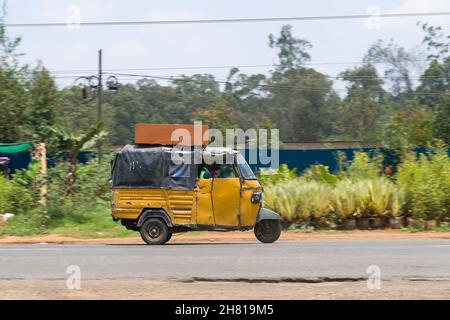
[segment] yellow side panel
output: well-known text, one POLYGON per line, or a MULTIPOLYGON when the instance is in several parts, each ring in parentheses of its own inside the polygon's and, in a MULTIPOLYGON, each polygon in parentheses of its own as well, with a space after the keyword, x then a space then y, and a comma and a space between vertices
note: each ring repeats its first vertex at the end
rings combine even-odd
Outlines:
POLYGON ((240 193, 240 178, 215 178, 213 181, 212 192, 215 226, 239 226, 239 215, 240 193))
POLYGON ((214 219, 212 203, 212 196, 211 192, 212 188, 212 179, 202 179, 197 182, 197 224, 202 225, 214 225, 214 219))
POLYGON ((195 223, 195 217, 194 212, 195 200, 193 191, 175 190, 166 190, 167 197, 170 210, 172 214, 172 222, 175 224, 186 224, 195 223))
POLYGON ((260 192, 262 189, 260 185, 257 180, 245 180, 242 186, 242 194, 240 210, 240 216, 241 226, 253 226, 255 222, 258 211, 259 213, 260 204, 258 203, 255 204, 251 203, 251 197, 253 192, 260 192))
POLYGON ((170 215, 169 207, 166 198, 165 191, 161 189, 113 189, 113 198, 114 204, 112 207, 112 213, 115 218, 132 219, 137 219, 144 208, 162 208, 170 215))

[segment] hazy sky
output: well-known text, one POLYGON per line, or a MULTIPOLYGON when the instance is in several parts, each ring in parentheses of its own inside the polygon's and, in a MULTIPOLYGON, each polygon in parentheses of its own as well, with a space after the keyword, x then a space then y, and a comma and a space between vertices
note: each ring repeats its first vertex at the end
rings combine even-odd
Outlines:
MULTIPOLYGON (((196 66, 263 65, 276 63, 276 52, 268 47, 268 34, 279 32, 282 22, 260 23, 140 26, 83 27, 79 29, 57 28, 9 28, 8 33, 22 36, 23 40, 20 51, 26 53, 26 61, 33 64, 40 59, 49 70, 96 69, 97 49, 104 49, 104 69, 196 66)), ((450 0, 388 0, 377 1, 358 0, 336 1, 318 0, 312 1, 276 0, 228 0, 224 1, 188 0, 77 0, 9 0, 7 22, 65 22, 74 8, 79 8, 82 21, 100 21, 162 19, 202 19, 333 15, 366 14, 369 6, 377 5, 382 13, 399 12, 450 11, 450 0)), ((366 20, 348 20, 291 22, 295 36, 307 39, 312 42, 311 57, 315 68, 333 77, 352 64, 345 63, 360 61, 370 44, 379 38, 387 40, 391 38, 409 49, 421 43, 424 34, 416 25, 418 18, 390 18, 381 20, 380 28, 368 28, 366 20)), ((146 74, 159 75, 173 75, 209 72, 225 79, 228 69, 200 70, 141 71, 146 74)), ((419 19, 450 30, 450 17, 424 17, 419 19)), ((267 72, 268 68, 250 68, 241 70, 247 73, 267 72)), ((70 80, 60 80, 59 84, 68 84, 70 80)))

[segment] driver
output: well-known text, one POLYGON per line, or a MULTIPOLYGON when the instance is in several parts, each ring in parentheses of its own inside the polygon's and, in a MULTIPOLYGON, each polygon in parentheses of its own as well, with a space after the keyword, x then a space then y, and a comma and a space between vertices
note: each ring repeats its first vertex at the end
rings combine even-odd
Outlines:
POLYGON ((204 165, 200 173, 200 179, 207 179, 216 178, 220 177, 220 170, 218 165, 216 164, 214 164, 210 165, 204 165))

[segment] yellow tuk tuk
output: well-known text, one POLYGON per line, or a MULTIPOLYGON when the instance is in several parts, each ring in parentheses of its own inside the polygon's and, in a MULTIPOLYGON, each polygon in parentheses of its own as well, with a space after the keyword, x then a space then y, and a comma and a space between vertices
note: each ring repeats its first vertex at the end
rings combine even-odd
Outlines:
POLYGON ((239 230, 244 231, 254 228, 255 238, 264 243, 272 243, 279 238, 281 232, 280 215, 262 207, 262 188, 247 162, 239 152, 228 148, 203 148, 199 151, 194 149, 181 152, 171 146, 127 145, 118 152, 112 164, 112 188, 111 207, 113 220, 121 222, 127 229, 140 232, 142 238, 147 244, 154 245, 164 244, 170 239, 173 233, 184 232, 192 230, 209 230, 220 231, 239 230), (190 161, 174 161, 178 157, 182 156, 190 161), (197 156, 210 161, 194 161, 197 156))

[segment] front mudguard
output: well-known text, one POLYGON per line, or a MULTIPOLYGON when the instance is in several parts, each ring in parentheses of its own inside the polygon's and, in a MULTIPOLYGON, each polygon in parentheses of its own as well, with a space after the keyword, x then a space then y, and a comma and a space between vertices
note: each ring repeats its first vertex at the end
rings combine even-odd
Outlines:
POLYGON ((263 220, 281 220, 281 216, 275 212, 271 210, 264 208, 261 207, 258 214, 256 218, 255 224, 256 224, 263 220))

